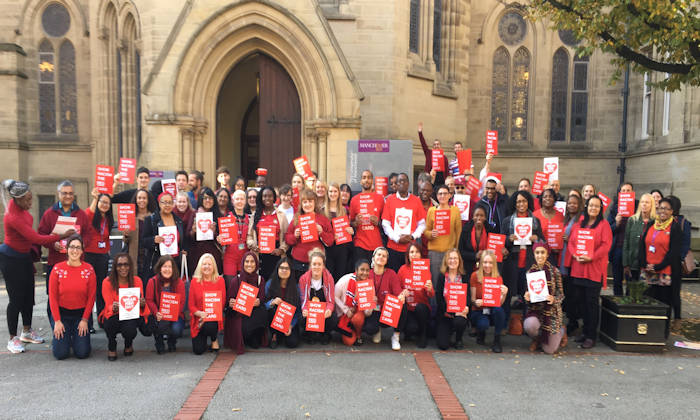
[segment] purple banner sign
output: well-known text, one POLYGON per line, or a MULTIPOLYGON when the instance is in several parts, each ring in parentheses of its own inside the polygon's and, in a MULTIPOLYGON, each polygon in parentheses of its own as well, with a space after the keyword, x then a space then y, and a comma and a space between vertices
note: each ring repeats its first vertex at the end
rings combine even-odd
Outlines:
POLYGON ((358 140, 358 152, 390 152, 390 140, 358 140))

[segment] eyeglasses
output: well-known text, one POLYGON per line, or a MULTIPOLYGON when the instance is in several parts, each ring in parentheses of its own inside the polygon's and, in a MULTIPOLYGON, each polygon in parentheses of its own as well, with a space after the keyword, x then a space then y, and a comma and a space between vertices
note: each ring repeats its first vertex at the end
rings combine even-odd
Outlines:
POLYGON ((281 266, 280 265, 279 270, 289 271, 290 269, 290 267, 286 266, 281 266))
POLYGON ((206 196, 206 195, 202 198, 203 202, 205 200, 212 200, 213 202, 214 198, 210 196, 206 196))
POLYGON ((463 185, 456 185, 455 188, 458 189, 465 189, 465 186, 463 185))
POLYGON ((74 192, 60 192, 59 194, 63 196, 73 196, 74 194, 74 192))
POLYGON ((84 248, 81 246, 77 246, 73 245, 68 247, 69 250, 81 250, 84 248))
POLYGON ((163 206, 172 206, 175 204, 171 201, 162 201, 159 203, 163 206))
POLYGON ((659 207, 658 210, 668 211, 672 211, 673 210, 669 207, 659 207))

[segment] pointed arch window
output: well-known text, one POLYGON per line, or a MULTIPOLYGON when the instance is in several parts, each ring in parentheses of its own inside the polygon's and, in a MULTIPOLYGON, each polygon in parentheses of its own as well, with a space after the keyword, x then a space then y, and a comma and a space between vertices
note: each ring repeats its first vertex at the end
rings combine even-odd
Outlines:
POLYGON ((498 131, 499 138, 507 138, 508 128, 508 98, 510 82, 510 56, 508 51, 505 47, 501 47, 494 52, 493 65, 492 88, 492 98, 491 129, 498 131))
POLYGON ((520 47, 513 56, 513 76, 511 106, 511 141, 527 141, 528 112, 530 72, 530 52, 524 47, 520 47))
POLYGON ((550 134, 550 141, 557 142, 566 140, 566 131, 569 79, 568 80, 569 70, 569 54, 565 48, 559 48, 555 53, 553 58, 552 81, 550 134))
MULTIPOLYGON (((586 56, 580 57, 573 53, 573 62, 566 47, 560 47, 553 56, 550 126, 550 142, 564 142, 568 140, 572 142, 586 142, 587 117, 588 109, 588 69, 590 57, 586 56)), ((560 33, 563 43, 566 38, 560 33)))

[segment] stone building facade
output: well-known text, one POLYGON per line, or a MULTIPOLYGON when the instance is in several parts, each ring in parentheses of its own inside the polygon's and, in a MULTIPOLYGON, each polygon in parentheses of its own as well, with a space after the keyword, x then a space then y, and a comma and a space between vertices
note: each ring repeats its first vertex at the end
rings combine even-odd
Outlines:
POLYGON ((305 153, 322 180, 344 181, 347 139, 403 139, 414 142, 414 164, 418 171, 424 162, 415 127, 422 120, 427 139, 440 138, 447 149, 456 140, 473 149, 477 166, 483 159, 485 130, 499 130, 499 154, 493 169, 506 174, 506 185, 512 190, 520 176, 532 177, 544 156, 560 156, 562 188, 580 187, 584 180, 595 184, 612 197, 618 185, 621 158, 625 158, 627 180, 634 182, 639 191, 657 187, 684 200, 684 212, 694 220, 700 207, 695 188, 700 172, 694 163, 700 156, 700 90, 688 88, 671 94, 646 88, 643 79, 655 80, 664 74, 632 75, 630 84, 627 150, 621 153, 623 84, 609 85, 613 70, 605 54, 582 58, 575 56, 576 41, 567 33, 525 18, 521 3, 495 0, 196 0, 0 0, 0 89, 4 98, 0 116, 0 177, 28 180, 39 199, 35 212, 52 200, 56 184, 65 177, 76 181, 80 204, 86 206, 96 164, 116 165, 120 156, 136 158, 151 169, 200 169, 212 176, 217 165, 226 164, 235 173, 249 173, 255 164, 284 168, 291 153, 305 153), (284 97, 277 102, 269 86, 284 86, 284 97))

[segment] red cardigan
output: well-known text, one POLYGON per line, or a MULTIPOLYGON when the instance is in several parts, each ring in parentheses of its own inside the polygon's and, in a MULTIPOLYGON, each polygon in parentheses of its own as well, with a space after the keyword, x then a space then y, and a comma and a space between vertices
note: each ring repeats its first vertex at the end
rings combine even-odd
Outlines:
POLYGON ((381 276, 377 276, 373 270, 370 271, 369 279, 372 280, 375 290, 375 294, 377 298, 377 302, 380 307, 383 305, 386 295, 391 294, 397 296, 403 291, 402 282, 396 272, 389 268, 385 268, 385 272, 381 276))
POLYGON ((54 320, 58 321, 61 320, 60 309, 61 307, 69 310, 84 309, 82 319, 89 319, 94 304, 96 293, 96 276, 93 268, 90 264, 82 262, 80 266, 75 267, 68 265, 67 261, 56 264, 52 269, 49 280, 49 303, 54 320))
MULTIPOLYGON (((221 292, 222 302, 222 319, 218 323, 218 329, 223 330, 223 309, 226 305, 226 285, 223 277, 219 276, 215 282, 200 281, 197 277, 193 278, 190 284, 189 299, 189 308, 191 315, 198 311, 204 311, 204 292, 221 292)), ((190 323, 191 337, 196 337, 199 332, 198 318, 193 315, 190 323)))
MULTIPOLYGON (((59 210, 60 203, 57 204, 46 210, 40 221, 38 233, 44 235, 49 235, 54 228, 58 217, 62 215, 60 208, 59 210)), ((60 253, 54 249, 54 243, 53 243, 43 245, 48 249, 48 254, 47 265, 52 266, 61 261, 66 261, 67 257, 67 252, 60 253)), ((75 206, 75 208, 71 213, 70 217, 76 217, 76 223, 80 228, 81 232, 87 232, 88 224, 87 218, 83 210, 75 206)))
POLYGON ((319 235, 319 240, 311 242, 303 243, 293 234, 298 225, 296 220, 293 220, 290 224, 285 235, 285 241, 289 246, 293 246, 292 251, 292 255, 295 260, 305 263, 309 263, 308 252, 315 248, 325 249, 324 247, 329 247, 333 245, 335 236, 330 221, 323 215, 319 213, 315 213, 315 219, 317 224, 321 225, 322 231, 319 235))
MULTIPOLYGON (((109 277, 108 277, 103 280, 101 293, 105 303, 105 306, 99 317, 106 320, 114 315, 118 315, 118 310, 115 314, 113 310, 113 303, 119 301, 119 292, 112 287, 109 277)), ((138 276, 134 276, 134 283, 133 287, 138 287, 140 290, 140 297, 144 297, 142 281, 138 276)), ((140 310, 140 316, 147 318, 150 313, 148 305, 140 310)), ((127 288, 130 286, 120 284, 118 288, 127 288)))
MULTIPOLYGON (((146 289, 146 300, 149 311, 154 315, 159 312, 161 286, 156 287, 156 283, 159 283, 158 275, 154 276, 148 281, 146 289)), ((179 297, 180 309, 179 318, 184 318, 184 314, 186 298, 186 294, 185 285, 183 281, 179 279, 173 279, 171 282, 171 288, 179 297)))
POLYGON ((412 283, 412 270, 410 266, 405 263, 399 270, 397 274, 404 289, 408 289, 409 294, 406 298, 406 302, 409 310, 413 311, 418 304, 424 304, 430 309, 430 298, 435 297, 435 291, 434 287, 429 291, 424 287, 420 289, 413 289, 408 286, 412 283))
MULTIPOLYGON (((570 276, 574 277, 587 279, 596 282, 602 282, 605 289, 607 286, 607 275, 608 253, 612 244, 612 232, 609 224, 603 219, 598 224, 595 229, 590 229, 594 239, 594 254, 591 262, 587 263, 581 263, 572 257, 570 276)), ((567 247, 567 254, 572 256, 576 254, 576 246, 578 233, 581 228, 581 222, 576 222, 572 228, 567 247)))
POLYGON ((41 235, 33 230, 33 216, 27 211, 22 209, 16 204, 13 198, 9 203, 3 219, 4 237, 4 244, 8 246, 18 253, 28 253, 34 244, 49 246, 61 238, 57 235, 41 235))

